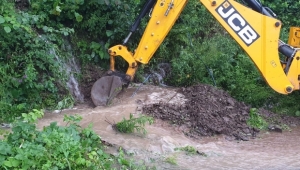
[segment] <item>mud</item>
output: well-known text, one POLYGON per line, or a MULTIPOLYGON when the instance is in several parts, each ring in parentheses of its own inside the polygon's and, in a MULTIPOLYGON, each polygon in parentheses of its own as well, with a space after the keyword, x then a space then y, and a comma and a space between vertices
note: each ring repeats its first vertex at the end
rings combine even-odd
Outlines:
POLYGON ((91 98, 91 90, 93 85, 97 80, 101 78, 102 75, 104 75, 105 71, 101 68, 94 65, 90 65, 88 66, 84 66, 86 67, 82 68, 82 79, 80 79, 80 90, 84 97, 84 103, 89 106, 92 107, 94 107, 94 105, 91 98))
POLYGON ((161 102, 143 106, 143 112, 159 119, 166 120, 178 125, 187 127, 184 131, 186 135, 195 137, 200 136, 211 136, 219 134, 223 134, 234 137, 237 139, 249 140, 249 137, 255 137, 258 130, 252 128, 247 125, 247 120, 249 116, 250 107, 230 97, 229 94, 212 86, 199 84, 199 85, 181 89, 176 92, 185 96, 186 102, 183 104, 172 104, 168 102, 161 102))
MULTIPOLYGON (((143 107, 143 112, 156 118, 168 121, 173 124, 183 127, 182 130, 186 135, 197 138, 203 136, 212 136, 220 134, 226 135, 230 138, 233 137, 237 140, 248 140, 255 137, 259 130, 251 127, 246 123, 249 118, 250 106, 238 101, 233 98, 226 92, 215 87, 208 85, 199 84, 194 86, 177 90, 176 94, 181 94, 185 101, 174 103, 170 102, 172 99, 166 102, 160 101, 153 104, 145 104, 143 107)), ((262 108, 258 110, 258 114, 265 118, 270 124, 269 129, 278 132, 282 132, 282 125, 290 126, 294 127, 300 124, 300 119, 294 117, 276 114, 262 108)))
MULTIPOLYGON (((152 86, 142 86, 136 85, 128 88, 114 99, 111 105, 104 107, 91 107, 88 105, 79 105, 72 109, 62 111, 61 113, 51 112, 46 113, 44 118, 39 122, 38 127, 41 128, 55 121, 60 125, 64 125, 63 118, 64 114, 80 114, 83 118, 81 125, 85 127, 92 123, 94 131, 101 136, 102 140, 109 144, 107 151, 113 154, 117 153, 120 146, 137 162, 142 162, 149 166, 154 166, 158 169, 185 169, 189 170, 208 169, 287 169, 293 170, 300 169, 300 147, 299 143, 300 129, 295 127, 289 131, 283 131, 282 133, 272 132, 262 132, 256 133, 256 138, 251 134, 249 141, 237 140, 231 140, 230 135, 233 139, 237 139, 234 135, 248 128, 250 132, 254 130, 245 125, 246 115, 242 112, 247 110, 249 107, 233 99, 226 93, 212 87, 203 85, 183 89, 167 88, 163 88, 152 86), (207 107, 207 111, 201 110, 202 113, 191 115, 189 118, 192 126, 188 127, 186 118, 179 125, 171 121, 179 116, 170 111, 164 114, 168 114, 172 119, 156 119, 154 124, 145 126, 148 133, 144 136, 136 133, 132 134, 124 134, 116 132, 106 120, 113 122, 119 122, 124 118, 128 118, 131 112, 135 117, 146 111, 142 109, 158 110, 154 108, 161 107, 162 111, 166 107, 176 107, 181 108, 191 101, 195 101, 188 108, 194 108, 207 107), (219 126, 215 128, 207 123, 216 116, 203 116, 204 113, 209 114, 215 114, 218 119, 225 121, 218 117, 236 114, 233 118, 229 120, 228 127, 215 122, 219 126), (196 119, 200 120, 200 116, 204 117, 203 127, 209 127, 206 131, 199 133, 192 128, 194 124, 198 123, 196 119), (181 151, 176 151, 176 148, 184 147, 189 146, 196 148, 200 154, 189 155, 181 151), (170 164, 168 158, 174 159, 176 165, 170 164), (194 94, 195 89, 202 90, 194 94), (220 131, 221 128, 229 130, 227 131, 220 131), (223 110, 226 114, 220 114, 223 110), (186 97, 189 93, 191 97, 186 97), (238 127, 234 123, 240 124, 238 127), (136 91, 139 87, 140 91, 136 91), (237 122, 240 118, 241 122, 237 122)), ((278 121, 289 122, 296 126, 299 121, 298 119, 288 118, 280 115, 278 121)), ((263 111, 267 117, 274 120, 274 114, 267 111, 263 111)))

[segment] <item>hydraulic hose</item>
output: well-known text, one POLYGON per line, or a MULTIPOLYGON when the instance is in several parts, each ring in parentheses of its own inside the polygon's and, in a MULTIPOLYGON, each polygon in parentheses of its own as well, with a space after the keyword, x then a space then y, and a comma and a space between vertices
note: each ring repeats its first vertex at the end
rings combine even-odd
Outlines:
POLYGON ((142 19, 146 14, 146 13, 150 11, 150 10, 154 5, 156 2, 156 0, 148 0, 143 7, 142 11, 140 13, 136 19, 133 25, 131 26, 130 31, 130 32, 123 42, 123 46, 124 45, 127 43, 133 32, 135 32, 140 24, 140 23, 142 19))
POLYGON ((258 12, 267 16, 275 18, 274 17, 269 11, 268 11, 266 7, 263 7, 261 3, 256 0, 244 0, 248 5, 250 7, 257 12, 258 12))
MULTIPOLYGON (((263 7, 261 3, 256 0, 243 0, 247 5, 255 11, 267 16, 274 18, 275 14, 274 15, 270 8, 263 7)), ((279 41, 279 45, 278 49, 280 53, 289 58, 293 57, 294 53, 295 53, 295 49, 289 45, 280 40, 279 41)))

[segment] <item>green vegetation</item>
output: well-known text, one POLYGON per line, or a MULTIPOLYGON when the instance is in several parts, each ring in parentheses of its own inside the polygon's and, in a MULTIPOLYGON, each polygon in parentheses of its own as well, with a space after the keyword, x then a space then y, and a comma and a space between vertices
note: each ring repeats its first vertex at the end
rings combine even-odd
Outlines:
MULTIPOLYGON (((67 78, 65 73, 61 71, 61 63, 57 60, 55 52, 62 52, 63 49, 59 49, 59 47, 62 43, 60 35, 61 31, 57 31, 57 34, 51 34, 43 35, 36 31, 35 24, 37 26, 42 17, 22 11, 15 11, 13 1, 8 0, 4 0, 0 2, 1 9, 0 12, 0 52, 0 90, 0 113, 2 121, 12 121, 14 117, 33 109, 50 108, 55 108, 58 102, 62 100, 68 96, 68 93, 65 82, 67 78)), ((64 29, 65 33, 72 32, 72 30, 64 29)))
MULTIPOLYGON (((76 1, 62 0, 46 0, 42 1, 36 0, 26 1, 2 0, 0 3, 1 8, 0 11, 0 78, 0 121, 12 121, 22 113, 34 109, 61 109, 73 106, 75 100, 68 90, 66 83, 69 78, 63 63, 69 61, 71 57, 76 56, 76 61, 82 65, 93 64, 99 65, 106 68, 109 66, 108 55, 106 51, 109 45, 120 42, 127 33, 126 27, 128 29, 136 14, 139 8, 138 1, 122 2, 118 0, 106 1, 93 0, 89 1, 80 0, 76 1), (121 25, 114 26, 118 23, 123 23, 121 25)), ((80 74, 75 76, 80 79, 80 74)))
POLYGON ((166 158, 165 161, 165 162, 169 163, 173 165, 177 165, 177 158, 174 156, 170 156, 166 158))
POLYGON ((192 146, 188 146, 190 145, 187 146, 173 149, 176 151, 185 151, 187 155, 193 155, 197 154, 197 149, 192 146))
POLYGON ((247 120, 247 124, 252 127, 262 130, 263 129, 267 129, 268 125, 268 124, 264 118, 259 115, 259 113, 258 113, 256 108, 251 108, 250 111, 249 115, 249 119, 247 120))
MULTIPOLYGON (((176 86, 189 86, 199 82, 207 84, 215 85, 229 92, 231 96, 252 106, 257 108, 264 107, 278 113, 293 115, 300 110, 300 106, 295 104, 300 100, 299 90, 289 95, 282 95, 277 93, 268 86, 251 60, 243 51, 239 46, 208 13, 197 1, 190 1, 183 12, 176 24, 173 28, 162 46, 154 58, 157 57, 156 62, 161 56, 165 57, 159 61, 171 61, 172 67, 172 71, 166 83, 176 86)), ((292 15, 291 10, 295 8, 297 5, 291 1, 282 1, 285 5, 290 3, 288 10, 288 16, 282 11, 286 9, 279 4, 280 0, 275 1, 263 1, 263 5, 272 7, 284 24, 281 40, 287 41, 289 28, 291 26, 300 26, 300 22, 292 15)))
POLYGON ((197 149, 195 147, 187 145, 188 146, 176 148, 173 150, 178 151, 183 151, 188 155, 195 155, 197 154, 202 156, 207 157, 207 154, 206 153, 197 151, 197 149))
MULTIPOLYGON (((0 78, 0 122, 7 122, 12 121, 22 113, 34 109, 61 109, 73 106, 76 101, 66 86, 69 76, 63 63, 68 61, 73 57, 83 68, 88 65, 97 65, 106 70, 110 64, 106 50, 110 46, 120 43, 127 35, 129 29, 142 6, 145 1, 133 0, 128 1, 112 0, 92 0, 88 1, 50 0, 40 1, 36 0, 26 1, 1 0, 0 5, 0 78)), ((280 113, 294 115, 300 111, 299 105, 295 105, 300 99, 299 91, 287 96, 278 94, 268 87, 250 59, 223 29, 220 25, 197 0, 192 0, 188 4, 164 42, 153 57, 149 65, 141 66, 136 80, 142 80, 143 73, 147 73, 159 63, 164 62, 171 62, 172 70, 170 78, 165 81, 171 86, 187 86, 197 83, 215 84, 229 92, 232 96, 255 107, 264 107, 280 113)), ((298 8, 300 4, 289 1, 275 0, 277 1, 263 0, 263 4, 272 8, 283 22, 284 26, 281 39, 287 41, 288 27, 300 25, 300 22, 292 15, 298 8)), ((128 44, 129 49, 135 49, 148 19, 147 16, 142 22, 140 29, 134 34, 128 44)), ((116 68, 125 72, 126 63, 118 58, 116 68)), ((81 79, 80 73, 74 73, 76 78, 81 79)))
POLYGON ((287 0, 283 1, 279 0, 262 0, 262 3, 266 5, 271 8, 281 21, 283 21, 286 26, 300 26, 300 20, 295 17, 295 13, 297 10, 299 6, 299 2, 296 2, 292 0, 287 0), (280 5, 277 5, 277 3, 280 3, 280 5))
POLYGON ((78 116, 65 116, 64 120, 68 124, 64 127, 58 126, 55 122, 45 127, 40 131, 36 128, 35 121, 43 116, 43 111, 33 110, 33 112, 22 115, 22 119, 15 121, 13 124, 12 132, 6 135, 4 140, 0 140, 0 169, 37 169, 41 170, 56 169, 118 169, 146 169, 146 166, 138 166, 133 162, 125 158, 124 153, 120 150, 119 155, 115 156, 105 153, 105 147, 102 143, 100 138, 91 128, 93 127, 81 128, 78 124, 82 118, 78 116))
MULTIPOLYGON (((135 167, 133 163, 124 158, 124 154, 120 151, 119 156, 115 157, 105 153, 100 137, 93 132, 90 127, 82 129, 78 124, 81 118, 77 116, 69 116, 64 119, 68 123, 66 127, 61 127, 54 123, 40 131, 37 130, 34 122, 43 115, 42 109, 61 109, 72 107, 76 101, 67 87, 67 83, 70 73, 65 70, 65 64, 75 56, 75 61, 83 67, 94 65, 107 69, 109 65, 109 57, 106 50, 111 46, 122 42, 145 0, 131 0, 127 1, 115 0, 78 0, 74 1, 66 0, 0 0, 0 122, 14 122, 12 132, 5 136, 5 139, 0 141, 0 159, 1 169, 98 169, 119 167, 125 169, 142 169, 135 167)), ((299 91, 287 96, 278 94, 268 87, 250 59, 201 4, 198 0, 190 0, 168 36, 153 57, 149 65, 139 67, 137 78, 143 80, 143 74, 148 72, 159 63, 170 62, 172 66, 172 71, 170 77, 166 81, 168 85, 177 86, 187 86, 199 83, 215 84, 228 92, 237 99, 257 108, 264 107, 279 113, 300 116, 300 105, 295 104, 300 101, 299 91)), ((282 40, 287 41, 288 27, 293 26, 300 26, 300 21, 294 15, 300 7, 300 3, 290 0, 262 0, 263 5, 271 8, 283 22, 282 40)), ((134 118, 131 114, 129 120, 125 119, 115 125, 120 132, 131 133, 135 131, 145 134, 144 123, 153 123, 153 119, 149 117, 134 118)), ((252 108, 248 123, 257 128, 264 128, 267 124, 258 114, 256 110, 252 108)), ((128 44, 129 49, 135 49, 148 19, 147 16, 142 22, 140 29, 134 34, 128 44)), ((125 72, 126 65, 124 61, 117 59, 117 69, 125 72)), ((84 79, 81 74, 70 71, 78 80, 84 79)), ((176 163, 175 157, 165 159, 171 163, 176 163)), ((188 152, 193 152, 192 148, 183 148, 188 152)))
POLYGON ((114 125, 113 125, 119 132, 126 133, 132 133, 136 131, 145 135, 147 132, 145 128, 143 127, 145 126, 147 122, 151 125, 154 121, 154 119, 153 118, 148 116, 142 115, 140 117, 134 118, 132 114, 131 113, 129 119, 122 118, 124 119, 122 121, 117 123, 114 125))

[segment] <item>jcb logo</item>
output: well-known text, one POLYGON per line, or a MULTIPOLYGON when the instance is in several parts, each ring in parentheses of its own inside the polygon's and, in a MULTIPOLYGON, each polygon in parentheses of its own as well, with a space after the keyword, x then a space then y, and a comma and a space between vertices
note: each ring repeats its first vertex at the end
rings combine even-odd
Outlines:
POLYGON ((217 12, 232 29, 243 41, 247 46, 249 46, 253 43, 260 37, 259 35, 247 22, 238 12, 229 2, 226 1, 216 9, 217 12))

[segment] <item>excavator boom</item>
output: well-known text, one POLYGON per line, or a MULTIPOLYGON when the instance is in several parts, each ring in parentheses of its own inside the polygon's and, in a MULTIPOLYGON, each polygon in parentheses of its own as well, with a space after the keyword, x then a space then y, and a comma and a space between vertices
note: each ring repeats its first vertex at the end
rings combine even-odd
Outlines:
MULTIPOLYGON (((293 42, 293 46, 282 42, 279 37, 282 22, 275 18, 276 15, 268 8, 264 7, 256 0, 244 0, 248 7, 245 6, 233 0, 199 0, 215 18, 219 22, 244 50, 255 64, 257 68, 265 79, 269 86, 279 93, 284 94, 290 93, 294 90, 299 90, 300 68, 299 58, 300 52, 294 46, 299 45, 299 38, 293 34, 300 33, 300 28, 291 29, 290 38, 289 42, 293 42), (283 54, 286 58, 285 62, 280 61, 279 52, 283 54)), ((117 72, 114 67, 115 61, 115 57, 119 56, 125 59, 129 65, 128 69, 122 80, 123 84, 119 82, 117 84, 122 86, 132 80, 137 69, 138 63, 147 64, 163 41, 179 16, 187 3, 187 0, 148 0, 141 14, 133 26, 129 34, 124 41, 122 45, 118 45, 111 47, 108 51, 110 55, 110 72, 109 76, 116 76, 117 72), (139 44, 134 53, 127 50, 126 43, 136 28, 142 17, 153 6, 150 19, 139 44)), ((94 86, 101 86, 98 80, 94 86)), ((92 96, 99 95, 92 92, 92 96)), ((93 102, 97 105, 97 102, 93 102)), ((108 81, 104 79, 103 81, 108 81)))

